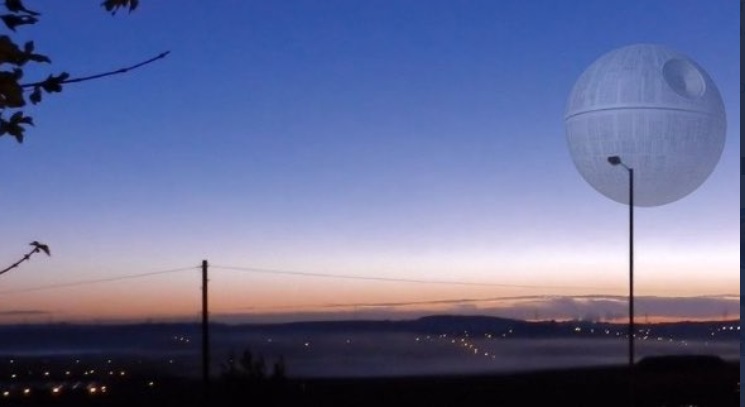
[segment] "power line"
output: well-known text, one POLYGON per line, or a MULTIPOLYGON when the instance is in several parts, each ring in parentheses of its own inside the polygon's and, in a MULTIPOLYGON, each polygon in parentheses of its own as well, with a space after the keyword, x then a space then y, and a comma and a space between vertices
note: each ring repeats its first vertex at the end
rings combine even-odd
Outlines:
MULTIPOLYGON (((287 309, 328 309, 351 308, 398 308, 425 305, 447 305, 487 302, 522 301, 546 301, 570 298, 576 300, 609 300, 624 301, 628 298, 622 295, 610 294, 593 294, 591 295, 534 295, 470 298, 461 298, 439 299, 415 301, 403 301, 347 303, 306 304, 282 306, 250 307, 228 309, 220 312, 241 311, 253 311, 287 309)), ((674 299, 704 299, 708 298, 727 299, 734 300, 740 296, 726 295, 680 297, 671 297, 674 299)), ((653 299, 666 298, 657 296, 640 296, 641 301, 653 299)))
POLYGON ((537 285, 474 282, 443 280, 433 280, 402 278, 365 276, 345 274, 338 274, 284 270, 246 267, 224 266, 212 265, 212 269, 219 269, 253 273, 285 275, 337 279, 389 282, 394 282, 420 284, 471 286, 515 288, 550 289, 608 289, 608 287, 577 286, 559 285, 537 285))
POLYGON ((113 277, 88 280, 83 280, 72 282, 46 285, 21 289, 9 290, 0 291, 0 295, 9 295, 32 292, 56 289, 73 287, 104 283, 141 278, 159 275, 179 272, 198 269, 198 267, 194 266, 192 267, 188 267, 151 272, 136 274, 125 275, 113 277))
MULTIPOLYGON (((247 267, 227 266, 210 266, 214 269, 218 269, 252 273, 336 279, 424 284, 493 287, 522 288, 549 289, 599 289, 606 290, 610 287, 529 285, 457 281, 415 279, 405 278, 381 277, 324 273, 247 267)), ((199 265, 158 271, 79 281, 0 291, 0 296, 81 286, 135 279, 199 269, 199 265)), ((478 299, 448 299, 414 302, 365 303, 349 304, 322 304, 313 306, 322 308, 361 307, 406 306, 436 304, 501 301, 506 300, 516 300, 532 298, 549 298, 562 297, 555 295, 538 295, 532 296, 493 297, 478 299)), ((725 295, 710 295, 694 296, 699 298, 716 297, 726 297, 739 298, 738 294, 729 294, 725 295)), ((614 295, 595 294, 591 296, 583 295, 573 295, 572 298, 588 298, 593 296, 608 297, 614 297, 614 295)), ((279 307, 271 308, 297 308, 297 307, 279 307)), ((256 309, 252 306, 247 309, 256 309)))
MULTIPOLYGON (((353 308, 357 307, 362 308, 399 307, 404 307, 422 305, 442 305, 468 303, 487 302, 544 300, 567 297, 576 298, 584 298, 593 296, 584 296, 580 295, 576 296, 538 295, 533 295, 529 296, 517 296, 495 297, 477 298, 447 299, 440 299, 416 301, 356 303, 336 303, 312 304, 281 306, 249 307, 234 309, 232 310, 260 310, 283 309, 304 309, 311 308, 323 309, 346 308, 353 308)), ((615 297, 612 295, 604 296, 598 295, 598 297, 615 297)))

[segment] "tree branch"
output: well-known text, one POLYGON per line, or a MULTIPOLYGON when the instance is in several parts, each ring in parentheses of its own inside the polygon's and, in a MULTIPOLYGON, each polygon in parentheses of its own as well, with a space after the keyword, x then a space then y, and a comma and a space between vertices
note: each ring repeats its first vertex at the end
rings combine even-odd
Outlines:
POLYGON ((29 260, 32 255, 36 253, 43 252, 49 256, 50 254, 49 246, 45 244, 41 243, 34 241, 29 244, 34 248, 26 254, 19 260, 13 264, 6 268, 0 271, 0 275, 1 275, 19 266, 23 262, 29 260))
MULTIPOLYGON (((84 77, 73 78, 64 80, 59 82, 60 84, 75 83, 93 80, 101 78, 125 73, 164 58, 171 52, 166 50, 165 52, 147 60, 131 66, 107 72, 84 77)), ((31 88, 43 85, 44 81, 30 83, 21 85, 22 88, 31 88)))
POLYGON ((0 271, 0 275, 1 275, 17 267, 23 262, 29 260, 31 256, 32 255, 39 252, 41 248, 37 247, 36 247, 23 256, 20 260, 8 267, 0 271))

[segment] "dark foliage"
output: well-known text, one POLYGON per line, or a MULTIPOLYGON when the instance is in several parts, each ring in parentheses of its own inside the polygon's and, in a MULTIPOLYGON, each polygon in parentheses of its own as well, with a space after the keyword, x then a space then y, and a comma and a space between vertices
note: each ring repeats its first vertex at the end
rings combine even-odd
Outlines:
POLYGON ((258 382, 262 382, 268 379, 275 381, 282 381, 286 379, 286 368, 284 358, 280 357, 274 362, 272 371, 270 375, 267 374, 266 360, 262 355, 254 356, 250 350, 246 349, 239 358, 232 353, 227 362, 223 363, 222 368, 222 380, 229 382, 245 382, 249 383, 258 382))
MULTIPOLYGON (((64 84, 95 79, 125 72, 164 57, 168 54, 163 53, 156 57, 134 66, 92 76, 72 78, 68 72, 52 73, 44 79, 24 83, 24 69, 29 63, 44 64, 51 64, 51 60, 48 56, 36 52, 34 41, 27 41, 21 45, 9 35, 0 35, 0 137, 7 135, 12 136, 19 143, 23 142, 26 128, 34 125, 32 117, 25 114, 23 110, 28 103, 37 104, 42 101, 43 95, 61 92, 64 84)), ((21 0, 4 0, 4 12, 0 10, 0 20, 12 34, 24 26, 36 24, 40 21, 41 13, 26 8, 21 0)), ((138 7, 140 0, 105 0, 101 5, 108 12, 115 14, 121 9, 132 11, 138 7)))

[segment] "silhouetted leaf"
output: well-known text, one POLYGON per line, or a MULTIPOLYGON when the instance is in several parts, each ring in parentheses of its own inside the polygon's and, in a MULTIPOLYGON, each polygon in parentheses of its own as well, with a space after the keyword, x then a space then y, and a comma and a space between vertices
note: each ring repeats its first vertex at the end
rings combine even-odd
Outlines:
POLYGON ((33 125, 32 117, 24 116, 23 111, 18 111, 13 114, 9 120, 0 119, 0 136, 8 134, 14 137, 19 143, 23 143, 25 129, 24 125, 33 125))
POLYGON ((38 18, 28 15, 21 15, 5 14, 0 16, 3 22, 10 30, 15 31, 16 26, 24 25, 33 24, 37 22, 38 18))
POLYGON ((17 80, 16 73, 14 72, 0 71, 0 108, 13 108, 25 106, 25 101, 23 97, 23 90, 17 80))
POLYGON ((41 251, 50 256, 50 250, 48 246, 48 245, 40 243, 38 241, 34 241, 29 244, 34 247, 36 251, 41 251))
POLYGON ((33 53, 34 48, 34 43, 31 41, 25 43, 22 52, 17 44, 12 41, 9 36, 0 36, 0 64, 5 63, 13 64, 18 66, 22 66, 29 61, 50 63, 51 61, 47 56, 33 53))
POLYGON ((38 62, 51 63, 51 59, 44 55, 34 53, 35 45, 33 41, 29 41, 24 44, 24 53, 27 60, 38 62))
POLYGON ((24 13, 29 14, 38 17, 39 13, 28 9, 24 6, 21 0, 5 0, 5 8, 14 13, 24 13))
POLYGON ((64 81, 69 78, 69 74, 64 72, 56 76, 50 74, 47 78, 39 84, 47 93, 54 93, 61 92, 62 88, 61 86, 64 81))
POLYGON ((10 121, 12 123, 23 124, 32 125, 33 127, 33 122, 32 118, 28 116, 24 116, 23 112, 21 111, 17 111, 11 116, 10 121))
POLYGON ((33 62, 47 63, 51 63, 51 59, 48 57, 44 55, 38 54, 30 54, 28 55, 27 56, 28 60, 35 61, 33 62))
POLYGON ((24 60, 24 54, 16 44, 6 35, 2 35, 0 38, 0 64, 4 63, 8 63, 17 65, 21 65, 24 60))
POLYGON ((120 8, 128 8, 130 12, 134 11, 139 5, 139 0, 106 0, 101 4, 107 11, 112 13, 112 15, 116 13, 120 8))
POLYGON ((42 99, 42 95, 41 88, 40 86, 34 86, 32 93, 30 94, 29 99, 32 103, 32 104, 36 104, 40 103, 42 99))
POLYGON ((8 134, 14 137, 19 143, 23 143, 25 129, 16 121, 16 122, 5 120, 0 118, 0 136, 8 134))
POLYGON ((23 127, 19 126, 9 126, 7 132, 14 137, 15 137, 18 142, 21 143, 23 142, 25 129, 23 127))

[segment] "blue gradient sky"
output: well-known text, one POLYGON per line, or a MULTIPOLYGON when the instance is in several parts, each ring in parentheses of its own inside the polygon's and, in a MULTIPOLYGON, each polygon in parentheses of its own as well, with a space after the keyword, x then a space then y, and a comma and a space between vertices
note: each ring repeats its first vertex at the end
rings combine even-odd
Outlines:
MULTIPOLYGON (((11 263, 33 239, 50 244, 54 257, 37 258, 1 278, 4 291, 190 266, 205 258, 218 265, 369 276, 529 285, 537 287, 472 287, 328 279, 214 270, 212 307, 219 313, 312 311, 319 304, 406 302, 504 296, 623 294, 627 291, 627 208, 598 194, 579 176, 567 151, 562 115, 573 82, 597 57, 619 46, 642 42, 661 43, 688 55, 704 67, 718 85, 728 113, 727 145, 718 166, 702 188, 675 204, 637 211, 637 294, 674 297, 739 294, 739 78, 739 7, 730 1, 406 1, 306 1, 268 2, 215 0, 208 2, 144 2, 134 14, 110 17, 94 4, 38 3, 44 17, 38 26, 21 30, 20 38, 34 38, 38 50, 53 57, 52 71, 84 75, 118 68, 171 49, 170 57, 127 75, 70 86, 31 110, 37 123, 21 146, 9 138, 0 138, 0 262, 11 263)), ((198 276, 196 271, 115 283, 5 295, 5 312, 38 311, 48 319, 191 316, 198 312, 198 276)))

